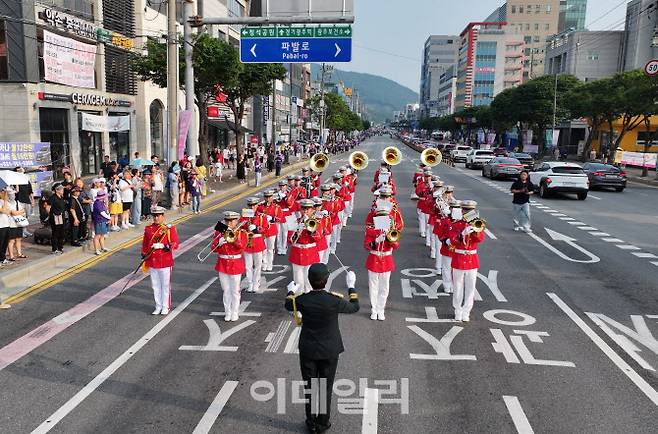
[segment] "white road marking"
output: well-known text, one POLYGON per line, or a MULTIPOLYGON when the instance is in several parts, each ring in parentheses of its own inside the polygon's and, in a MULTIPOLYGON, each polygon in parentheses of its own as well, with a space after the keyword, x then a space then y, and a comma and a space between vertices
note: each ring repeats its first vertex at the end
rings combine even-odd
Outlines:
POLYGON ((623 250, 640 250, 640 248, 636 246, 632 245, 618 245, 615 247, 617 247, 623 250))
POLYGON ((603 238, 603 241, 611 243, 619 243, 623 242, 623 240, 616 238, 603 238))
POLYGON ((193 432, 193 434, 207 434, 212 428, 224 407, 239 384, 239 381, 227 381, 222 387, 217 395, 196 427, 193 432))
POLYGON ((219 278, 215 276, 196 290, 170 313, 143 336, 86 385, 31 433, 36 434, 47 433, 92 393, 99 387, 113 374, 127 362, 160 332, 209 287, 219 278))
POLYGON ((517 397, 515 396, 503 396, 503 399, 514 424, 516 429, 519 434, 533 434, 534 432, 517 397))
POLYGON ((590 232, 590 234, 594 236, 605 237, 609 237, 610 235, 609 233, 601 232, 590 232))
POLYGON ((589 260, 579 260, 571 258, 535 234, 533 233, 528 233, 531 237, 563 259, 571 262, 586 263, 596 263, 600 261, 600 258, 582 247, 575 243, 576 239, 571 238, 565 235, 547 228, 545 228, 550 237, 555 241, 562 241, 589 257, 589 260))
POLYGON ((576 226, 586 226, 586 224, 582 222, 576 221, 569 221, 568 224, 576 226))
POLYGON ((651 264, 657 266, 658 266, 658 261, 652 261, 651 264))
POLYGON ((590 226, 580 226, 577 228, 583 230, 588 231, 598 231, 598 229, 590 226))
POLYGON ((588 194, 588 197, 590 197, 596 200, 601 200, 603 199, 599 197, 591 194, 588 194))
POLYGON ((494 240, 496 240, 498 239, 489 229, 485 228, 485 235, 486 233, 488 237, 494 240))
POLYGON ((562 213, 559 212, 557 213, 552 214, 557 217, 566 217, 566 215, 562 213))
POLYGON ((379 391, 378 389, 366 388, 364 395, 364 405, 362 421, 362 434, 376 434, 378 426, 378 413, 379 391))
POLYGON ((569 217, 560 217, 560 220, 567 221, 573 221, 576 219, 569 217))
POLYGON ((558 296, 554 293, 546 293, 564 313, 568 316, 617 367, 652 401, 654 405, 658 406, 658 392, 648 383, 621 357, 600 337, 558 296))
POLYGON ((630 252, 637 257, 641 258, 652 259, 658 259, 658 256, 655 255, 651 253, 635 252, 630 252))
POLYGON ((252 320, 248 320, 224 332, 222 332, 218 324, 213 319, 203 320, 209 331, 209 337, 207 345, 183 345, 179 347, 179 351, 198 351, 221 352, 236 352, 239 348, 236 346, 227 346, 221 345, 224 341, 234 334, 255 323, 256 321, 252 320))

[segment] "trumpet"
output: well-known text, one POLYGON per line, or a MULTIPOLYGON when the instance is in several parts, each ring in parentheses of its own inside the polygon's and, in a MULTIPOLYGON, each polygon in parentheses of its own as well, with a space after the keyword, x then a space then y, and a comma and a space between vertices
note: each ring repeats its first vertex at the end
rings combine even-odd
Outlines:
POLYGON ((359 151, 355 151, 350 154, 349 161, 350 166, 355 170, 359 171, 365 169, 368 165, 369 160, 367 155, 363 152, 359 151))
POLYGON ((232 243, 236 241, 241 227, 248 222, 244 221, 238 224, 235 229, 227 229, 223 231, 219 229, 221 226, 225 227, 224 223, 220 224, 219 222, 216 226, 217 233, 206 246, 205 245, 197 255, 197 259, 201 262, 204 262, 207 258, 211 256, 213 252, 212 244, 218 240, 223 237, 228 243, 232 243))
POLYGON ((487 221, 482 218, 477 218, 469 222, 469 223, 475 232, 478 233, 483 232, 486 228, 486 222, 487 221))
POLYGON ((442 160, 442 155, 437 149, 433 148, 428 148, 422 151, 420 159, 423 164, 429 167, 433 167, 440 164, 442 160))
POLYGON ((322 153, 316 153, 311 157, 310 162, 310 167, 313 172, 319 173, 325 170, 329 163, 329 158, 326 154, 322 153))
POLYGON ((386 237, 387 241, 391 242, 391 243, 400 241, 401 233, 398 229, 394 228, 392 228, 386 233, 386 237))
POLYGON ((400 163, 402 159, 402 155, 400 150, 396 147, 391 146, 384 149, 382 153, 382 159, 388 164, 392 166, 400 163))

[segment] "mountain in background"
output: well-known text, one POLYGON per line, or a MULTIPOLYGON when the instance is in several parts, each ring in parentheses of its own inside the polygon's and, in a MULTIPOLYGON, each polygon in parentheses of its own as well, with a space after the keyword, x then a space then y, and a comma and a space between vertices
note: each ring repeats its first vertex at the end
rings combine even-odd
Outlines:
MULTIPOLYGON (((381 123, 388 119, 393 119, 393 111, 404 111, 406 104, 418 102, 419 97, 418 93, 389 79, 379 76, 371 74, 345 71, 334 68, 330 77, 330 82, 335 82, 342 81, 346 87, 350 87, 358 91, 363 102, 366 106, 367 115, 370 120, 377 123, 381 123)), ((312 76, 313 80, 319 79, 321 67, 317 64, 312 64, 312 76)))

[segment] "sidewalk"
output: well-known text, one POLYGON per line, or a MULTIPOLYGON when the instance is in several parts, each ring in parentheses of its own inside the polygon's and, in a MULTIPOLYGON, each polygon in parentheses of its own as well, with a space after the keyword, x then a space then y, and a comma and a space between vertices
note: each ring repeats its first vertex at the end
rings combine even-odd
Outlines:
MULTIPOLYGON (((33 292, 42 290, 81 270, 105 259, 110 255, 139 243, 147 220, 135 228, 109 233, 105 244, 112 251, 96 257, 91 240, 87 242, 81 247, 75 247, 66 244, 62 255, 51 255, 51 244, 42 245, 36 244, 33 237, 23 238, 23 254, 27 255, 28 259, 18 259, 13 264, 0 268, 0 302, 13 303, 20 301, 33 292)), ((247 176, 248 183, 240 184, 235 176, 235 170, 224 170, 223 183, 208 181, 208 195, 202 200, 201 207, 202 211, 226 199, 254 188, 254 176, 252 171, 247 176)), ((167 222, 174 223, 192 216, 190 206, 169 210, 165 213, 167 222)), ((298 172, 308 161, 303 158, 299 163, 294 158, 290 164, 282 168, 280 179, 289 174, 298 172)), ((261 181, 261 188, 270 182, 277 180, 272 172, 264 171, 261 181)), ((33 233, 41 224, 31 224, 28 231, 33 233)), ((277 188, 274 182, 271 188, 277 188)))
POLYGON ((641 183, 647 185, 654 186, 658 187, 658 181, 655 170, 649 169, 647 177, 641 177, 642 169, 637 167, 626 166, 623 170, 626 172, 628 181, 632 182, 641 183))

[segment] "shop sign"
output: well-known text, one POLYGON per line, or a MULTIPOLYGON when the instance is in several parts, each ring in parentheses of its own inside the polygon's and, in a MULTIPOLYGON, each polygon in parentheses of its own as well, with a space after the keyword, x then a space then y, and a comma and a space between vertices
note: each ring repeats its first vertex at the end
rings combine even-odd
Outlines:
POLYGON ((130 115, 122 116, 104 116, 94 115, 87 113, 81 113, 81 119, 82 125, 81 129, 84 131, 97 132, 117 132, 130 130, 130 115))
POLYGON ((24 167, 29 178, 35 195, 40 197, 42 189, 49 188, 53 180, 53 174, 51 170, 48 170, 52 163, 51 156, 50 143, 39 142, 37 143, 15 142, 10 142, 6 143, 0 143, 0 168, 5 169, 13 169, 18 166, 24 167))
POLYGON ((67 102, 75 104, 94 106, 121 107, 131 107, 133 102, 129 101, 116 99, 96 94, 77 93, 69 94, 60 94, 44 92, 38 92, 36 97, 40 100, 45 101, 67 102))
POLYGON ((95 88, 95 62, 97 46, 81 42, 71 38, 61 36, 44 30, 43 35, 45 80, 53 82, 78 87, 95 88))

